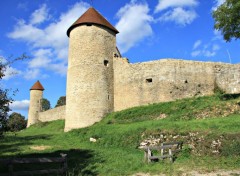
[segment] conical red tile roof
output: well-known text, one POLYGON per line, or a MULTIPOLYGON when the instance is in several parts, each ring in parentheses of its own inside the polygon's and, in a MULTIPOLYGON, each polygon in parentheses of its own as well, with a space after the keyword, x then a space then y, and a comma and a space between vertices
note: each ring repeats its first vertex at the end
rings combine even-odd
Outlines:
POLYGON ((44 88, 40 82, 38 80, 31 88, 30 90, 44 90, 44 88))
POLYGON ((88 9, 78 20, 74 22, 72 26, 67 30, 67 35, 69 38, 71 30, 78 26, 82 24, 96 24, 106 27, 110 29, 117 34, 118 33, 120 32, 108 22, 101 14, 92 7, 88 9))

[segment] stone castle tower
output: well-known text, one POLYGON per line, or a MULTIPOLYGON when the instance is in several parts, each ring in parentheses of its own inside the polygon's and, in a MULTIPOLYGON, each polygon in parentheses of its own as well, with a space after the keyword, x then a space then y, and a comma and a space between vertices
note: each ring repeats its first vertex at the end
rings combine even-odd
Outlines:
POLYGON ((69 38, 69 47, 68 70, 67 75, 66 108, 66 112, 65 131, 68 131, 72 129, 89 126, 101 120, 104 115, 113 111, 114 96, 113 79, 113 54, 116 49, 116 35, 118 32, 106 19, 93 8, 90 8, 66 31, 69 38))
POLYGON ((30 102, 29 107, 28 118, 27 127, 34 124, 38 122, 38 113, 41 112, 41 101, 43 97, 43 93, 44 89, 42 85, 38 80, 31 88, 30 91, 30 102))
POLYGON ((217 88, 229 94, 240 93, 240 64, 233 64, 210 62, 204 62, 174 59, 163 59, 133 64, 129 62, 127 58, 123 58, 116 47, 116 35, 118 32, 104 17, 91 7, 66 31, 69 38, 69 49, 66 96, 66 105, 54 108, 47 111, 41 112, 41 101, 44 89, 39 81, 34 84, 30 90, 30 102, 28 118, 28 127, 33 124, 39 121, 44 122, 61 119, 65 119, 65 131, 90 126, 99 121, 108 113, 122 110, 133 107, 155 103, 173 101, 179 99, 199 96, 212 95, 217 88))

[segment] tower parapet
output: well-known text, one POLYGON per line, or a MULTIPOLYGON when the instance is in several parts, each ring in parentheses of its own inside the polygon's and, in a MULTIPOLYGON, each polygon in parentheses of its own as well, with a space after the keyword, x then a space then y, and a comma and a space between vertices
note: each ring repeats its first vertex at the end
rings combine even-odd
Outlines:
POLYGON ((43 93, 44 89, 42 85, 38 80, 31 88, 30 91, 30 102, 29 107, 28 118, 27 127, 28 127, 38 122, 38 113, 41 112, 41 101, 43 97, 43 93))

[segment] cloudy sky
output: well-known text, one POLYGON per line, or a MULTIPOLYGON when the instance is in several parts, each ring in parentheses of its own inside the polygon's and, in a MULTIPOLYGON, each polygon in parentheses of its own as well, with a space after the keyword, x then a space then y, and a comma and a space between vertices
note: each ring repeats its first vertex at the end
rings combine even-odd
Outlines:
MULTIPOLYGON (((120 33, 117 36, 117 45, 123 56, 129 58, 130 62, 133 63, 166 58, 171 58, 202 61, 239 63, 240 45, 239 40, 233 40, 227 44, 222 38, 221 33, 213 29, 214 22, 211 15, 213 10, 223 3, 224 0, 151 0, 93 0, 93 7, 99 11, 108 21, 118 29, 120 33)), ((59 97, 65 95, 66 91, 66 76, 68 53, 68 38, 66 34, 68 27, 86 11, 91 5, 91 1, 61 0, 9 0, 7 1, 0 1, 1 10, 0 15, 1 22, 0 27, 1 35, 0 55, 2 62, 19 56, 24 53, 30 57, 29 59, 17 62, 7 69, 5 73, 6 75, 1 84, 4 88, 8 88, 13 91, 18 89, 16 96, 12 97, 16 100, 11 106, 13 111, 22 113, 27 119, 27 113, 29 102, 29 88, 39 79, 45 88, 44 97, 50 100, 52 107, 54 107, 59 97)))

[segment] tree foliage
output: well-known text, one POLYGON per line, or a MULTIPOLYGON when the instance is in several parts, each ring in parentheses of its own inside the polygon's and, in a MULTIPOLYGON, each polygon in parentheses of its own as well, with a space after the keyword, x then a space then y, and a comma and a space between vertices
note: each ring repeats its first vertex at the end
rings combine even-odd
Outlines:
MULTIPOLYGON (((2 137, 4 132, 7 130, 7 123, 8 113, 10 110, 9 106, 12 102, 13 100, 9 95, 10 90, 8 89, 3 89, 2 86, 0 86, 0 137, 2 137)), ((13 59, 12 60, 10 56, 10 60, 7 60, 2 57, 0 57, 0 81, 3 81, 2 80, 5 75, 6 74, 4 74, 7 68, 12 64, 17 61, 27 59, 25 58, 29 58, 24 54, 21 56, 13 59)), ((16 91, 14 91, 13 94, 14 95, 16 91)), ((0 83, 1 85, 1 82, 0 83)))
POLYGON ((240 37, 240 1, 238 0, 227 0, 213 12, 213 17, 215 20, 214 28, 217 30, 220 30, 223 35, 225 40, 228 42, 230 42, 232 38, 239 39, 240 37))
POLYGON ((58 100, 56 106, 54 107, 58 107, 61 106, 66 105, 66 96, 61 96, 58 100))
POLYGON ((19 131, 26 128, 27 124, 27 120, 26 122, 25 117, 18 113, 14 112, 9 116, 9 118, 7 122, 7 127, 8 131, 14 132, 19 131))
POLYGON ((7 121, 8 113, 10 110, 9 105, 12 101, 12 97, 11 99, 8 95, 8 90, 6 90, 0 89, 0 137, 2 137, 4 132, 7 130, 7 121))
POLYGON ((42 111, 46 111, 52 108, 51 107, 50 101, 45 98, 43 98, 41 102, 42 106, 42 111))

